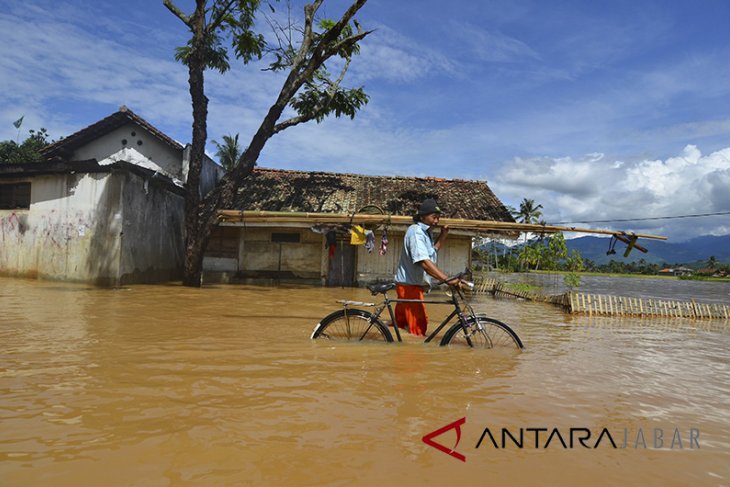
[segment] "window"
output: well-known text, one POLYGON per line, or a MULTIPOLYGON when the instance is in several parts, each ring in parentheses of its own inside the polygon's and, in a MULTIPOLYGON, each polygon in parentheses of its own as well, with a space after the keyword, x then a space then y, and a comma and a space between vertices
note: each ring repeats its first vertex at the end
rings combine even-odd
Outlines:
POLYGON ((271 241, 275 243, 300 243, 300 233, 271 233, 271 241))
POLYGON ((26 209, 30 207, 31 195, 31 183, 27 182, 22 183, 6 184, 0 184, 0 209, 26 209))

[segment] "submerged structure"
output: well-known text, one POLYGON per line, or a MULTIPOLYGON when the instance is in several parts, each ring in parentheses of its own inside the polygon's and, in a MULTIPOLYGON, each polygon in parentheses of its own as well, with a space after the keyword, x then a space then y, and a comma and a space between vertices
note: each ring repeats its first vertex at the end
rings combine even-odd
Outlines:
MULTIPOLYGON (((182 273, 184 244, 184 199, 189 161, 189 147, 176 141, 127 108, 122 106, 117 112, 45 148, 43 162, 0 165, 0 275, 8 275, 85 282, 108 286, 179 279, 182 273)), ((326 224, 327 215, 371 213, 396 216, 411 216, 424 198, 436 198, 444 212, 443 217, 514 222, 509 212, 484 181, 430 178, 394 177, 256 168, 239 192, 233 208, 226 209, 235 213, 255 211, 308 212, 323 216, 316 222, 276 221, 248 223, 242 218, 222 218, 210 241, 203 265, 208 280, 257 279, 290 280, 336 286, 353 286, 377 278, 391 278, 395 270, 407 224, 401 221, 374 225, 326 224)), ((453 230, 439 256, 439 265, 448 272, 458 272, 470 265, 472 238, 481 232, 470 230, 453 230)), ((201 176, 200 193, 206 194, 224 174, 221 167, 206 157, 201 176)))

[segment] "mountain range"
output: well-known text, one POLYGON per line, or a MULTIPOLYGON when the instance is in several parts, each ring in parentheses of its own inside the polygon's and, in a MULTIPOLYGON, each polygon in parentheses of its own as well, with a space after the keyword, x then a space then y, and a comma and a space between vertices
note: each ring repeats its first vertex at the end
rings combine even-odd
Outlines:
MULTIPOLYGON (((710 256, 714 256, 718 263, 730 263, 730 235, 718 236, 705 235, 682 242, 677 242, 641 239, 637 242, 649 251, 644 253, 634 249, 627 258, 622 257, 627 246, 621 242, 616 243, 614 255, 608 255, 610 238, 587 236, 566 240, 566 245, 569 251, 574 249, 579 251, 584 259, 589 259, 598 264, 604 264, 612 260, 627 262, 637 262, 641 259, 658 265, 697 264, 705 265, 710 256)), ((497 242, 490 242, 481 246, 487 252, 498 252, 509 251, 509 248, 497 242)))
POLYGON ((646 262, 660 264, 688 264, 707 261, 713 255, 718 262, 730 263, 730 235, 718 236, 698 236, 683 242, 677 242, 641 239, 637 242, 649 251, 646 254, 634 249, 627 258, 622 257, 627 246, 619 241, 615 246, 616 255, 607 255, 608 248, 610 239, 591 236, 581 237, 565 241, 569 250, 576 249, 580 252, 584 259, 589 259, 599 264, 607 263, 612 259, 617 261, 636 262, 643 258, 646 262))

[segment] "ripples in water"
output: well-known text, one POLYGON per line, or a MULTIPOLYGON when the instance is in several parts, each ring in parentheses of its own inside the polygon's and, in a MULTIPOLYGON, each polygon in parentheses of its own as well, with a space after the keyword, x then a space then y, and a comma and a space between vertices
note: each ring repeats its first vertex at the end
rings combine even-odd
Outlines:
MULTIPOLYGON (((184 484, 324 485, 431 482, 543 483, 549 481, 614 484, 628 479, 718 485, 729 482, 730 414, 725 404, 730 396, 729 334, 726 322, 569 316, 548 304, 479 297, 474 307, 512 325, 526 344, 524 352, 501 353, 443 348, 411 339, 401 344, 334 344, 308 340, 315 322, 337 307, 335 299, 371 300, 366 290, 237 286, 189 289, 178 286, 142 286, 110 291, 55 283, 0 279, 0 422, 0 477, 5 485, 39 484, 168 485, 184 484), (572 427, 625 429, 700 428, 701 450, 492 450, 474 448, 484 428, 572 427), (467 418, 459 448, 469 456, 465 465, 422 443, 422 436, 461 417, 467 418)), ((434 323, 448 310, 434 306, 428 309, 434 323)))

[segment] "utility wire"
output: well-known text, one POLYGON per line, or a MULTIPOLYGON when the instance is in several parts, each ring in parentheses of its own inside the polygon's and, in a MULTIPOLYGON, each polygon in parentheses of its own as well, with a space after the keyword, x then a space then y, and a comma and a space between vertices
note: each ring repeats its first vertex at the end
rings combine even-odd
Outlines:
POLYGON ((606 223, 625 222, 642 221, 661 220, 674 219, 691 218, 715 216, 730 215, 730 211, 725 212, 709 213, 700 214, 684 215, 673 216, 627 219, 598 220, 588 221, 581 220, 579 221, 570 221, 551 223, 551 225, 561 225, 577 223, 606 223))

